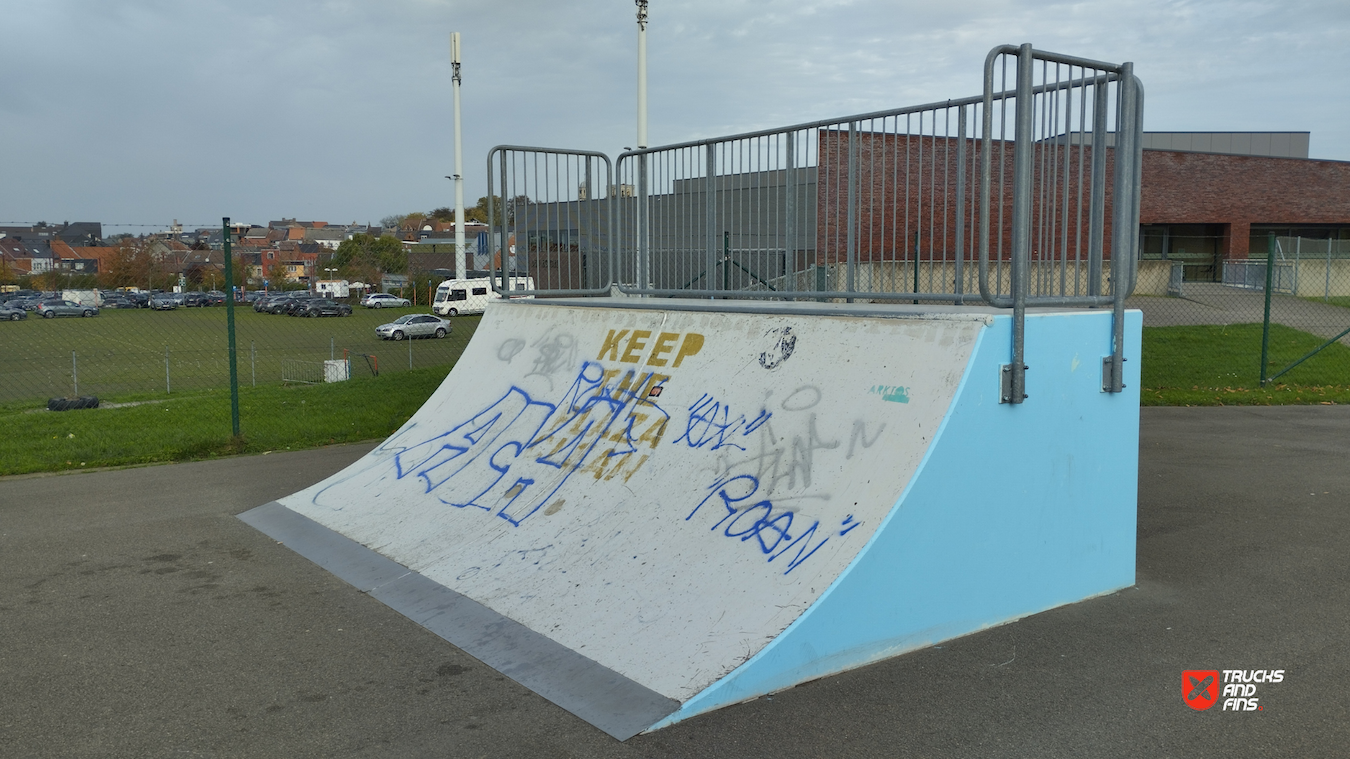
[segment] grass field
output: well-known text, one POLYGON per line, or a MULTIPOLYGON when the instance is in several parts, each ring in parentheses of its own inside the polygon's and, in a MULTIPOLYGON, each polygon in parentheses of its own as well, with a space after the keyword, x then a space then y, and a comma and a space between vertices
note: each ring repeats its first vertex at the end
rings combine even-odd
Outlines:
POLYGON ((387 437, 412 415, 439 385, 449 370, 445 366, 390 373, 332 384, 246 387, 240 390, 241 438, 232 439, 228 390, 197 391, 123 407, 53 413, 42 410, 0 412, 7 434, 0 437, 0 475, 5 475, 210 458, 218 456, 306 448, 387 437))
MULTIPOLYGON (((0 324, 0 409, 44 405, 47 398, 77 394, 90 395, 119 400, 169 397, 175 393, 228 387, 228 363, 226 309, 219 307, 156 312, 144 309, 105 310, 93 318, 28 319, 0 324)), ((373 331, 378 325, 425 309, 357 309, 352 316, 311 319, 255 313, 250 306, 236 308, 237 367, 240 385, 250 387, 281 383, 283 358, 314 363, 343 355, 343 350, 374 355, 381 374, 421 367, 448 366, 458 358, 479 320, 477 316, 456 317, 451 335, 441 340, 427 339, 397 343, 378 340, 373 331)), ((371 373, 366 359, 353 356, 353 377, 371 373)))
MULTIPOLYGON (((1331 403, 1350 403, 1350 348, 1335 343, 1264 388, 1259 385, 1262 325, 1194 326, 1144 328, 1141 405, 1269 405, 1331 403)), ((1324 342, 1322 338, 1273 323, 1270 331, 1268 374, 1274 374, 1324 342)))
MULTIPOLYGON (((342 319, 298 319, 239 312, 239 345, 259 344, 260 381, 255 388, 249 380, 247 348, 241 351, 241 438, 232 439, 224 354, 224 312, 220 308, 156 314, 140 311, 113 312, 96 318, 0 324, 5 359, 0 374, 6 383, 25 371, 11 346, 48 358, 51 373, 60 374, 61 349, 45 348, 44 341, 76 345, 94 357, 100 350, 123 366, 115 380, 148 384, 150 389, 103 399, 141 402, 135 406, 55 413, 35 409, 46 401, 16 401, 0 406, 0 420, 9 434, 0 437, 0 475, 183 460, 301 448, 387 437, 414 413, 439 385, 477 326, 478 317, 458 317, 453 340, 422 340, 413 345, 415 370, 407 370, 407 344, 381 343, 373 337, 373 327, 406 310, 364 314, 342 319), (331 384, 282 386, 279 381, 279 355, 327 358, 330 335, 338 346, 380 355, 380 377, 354 369, 352 381, 331 384), (171 351, 189 355, 174 362, 171 369, 210 387, 165 392, 152 386, 162 379, 162 354, 135 345, 130 335, 171 342, 171 351), (143 355, 151 367, 125 368, 143 355), (192 360, 204 362, 197 375, 190 372, 192 360), (263 381, 261 366, 273 375, 263 381)), ((1350 403, 1350 350, 1337 343, 1266 388, 1258 386, 1261 324, 1144 328, 1141 401, 1142 405, 1242 405, 1350 403)), ((1315 336, 1273 324, 1271 334, 1271 371, 1286 366, 1322 342, 1315 336)), ((81 361, 81 393, 97 391, 86 386, 86 368, 81 361)))

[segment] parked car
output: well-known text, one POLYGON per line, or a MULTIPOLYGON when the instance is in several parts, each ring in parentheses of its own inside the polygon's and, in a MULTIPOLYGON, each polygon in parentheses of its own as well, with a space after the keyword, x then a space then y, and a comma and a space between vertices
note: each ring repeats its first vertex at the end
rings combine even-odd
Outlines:
POLYGON ((148 302, 149 309, 158 310, 172 310, 177 308, 178 304, 177 300, 173 297, 174 293, 159 293, 151 296, 148 302))
POLYGON ((31 312, 36 310, 38 304, 43 300, 43 296, 25 296, 23 297, 11 299, 7 304, 12 306, 22 308, 27 312, 31 312))
POLYGON ((207 301, 206 305, 213 306, 220 306, 225 304, 226 297, 226 293, 217 290, 213 290, 205 293, 207 301))
POLYGON ((72 301, 60 299, 46 299, 39 303, 35 312, 45 318, 53 318, 60 316, 92 317, 98 315, 99 309, 95 307, 83 305, 72 301))
POLYGON ((279 296, 275 293, 262 293, 253 300, 253 309, 257 312, 267 311, 270 306, 279 296))
POLYGON ((271 310, 271 313, 292 315, 310 301, 311 297, 308 293, 298 293, 277 302, 271 310))
POLYGON ((121 294, 115 294, 104 297, 102 307, 106 309, 132 309, 140 307, 138 303, 131 299, 121 294))
POLYGON ((376 334, 382 339, 391 339, 397 341, 407 338, 424 337, 444 338, 451 330, 451 321, 429 314, 409 314, 403 316, 391 323, 383 324, 376 328, 376 334))
POLYGON ((186 292, 181 294, 182 299, 180 303, 183 307, 204 307, 210 305, 208 296, 204 293, 200 292, 186 292))
POLYGON ((387 293, 371 293, 362 298, 360 305, 371 308, 409 307, 411 304, 410 300, 387 293))
POLYGON ((0 320, 13 321, 21 320, 27 318, 27 311, 20 306, 15 306, 8 303, 0 305, 0 320))
POLYGON ((349 316, 353 313, 350 305, 336 302, 330 299, 319 298, 306 301, 295 310, 292 315, 309 317, 330 316, 349 316))

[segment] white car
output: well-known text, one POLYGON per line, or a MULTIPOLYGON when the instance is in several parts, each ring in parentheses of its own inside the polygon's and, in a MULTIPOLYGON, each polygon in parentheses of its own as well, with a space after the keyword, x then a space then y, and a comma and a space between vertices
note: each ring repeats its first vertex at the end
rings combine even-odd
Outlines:
POLYGON ((360 304, 368 308, 409 307, 411 304, 410 300, 398 297, 394 295, 386 293, 372 293, 361 299, 360 304))
POLYGON ((391 323, 383 324, 376 328, 376 334, 382 339, 400 341, 406 338, 425 337, 444 338, 451 330, 451 322, 447 320, 428 314, 409 314, 403 316, 391 323))

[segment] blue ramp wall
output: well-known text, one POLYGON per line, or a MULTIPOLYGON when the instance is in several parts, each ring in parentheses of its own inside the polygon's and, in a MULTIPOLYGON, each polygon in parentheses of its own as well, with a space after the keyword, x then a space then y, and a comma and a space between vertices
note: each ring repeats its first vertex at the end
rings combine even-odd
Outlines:
POLYGON ((704 712, 1134 584, 1135 572, 1141 313, 1126 311, 1125 393, 1101 392, 1102 358, 1110 354, 1111 312, 1101 311, 1029 313, 1026 322, 1027 403, 999 404, 999 366, 1010 361, 1011 317, 999 316, 983 331, 956 396, 923 463, 868 546, 812 607, 756 656, 690 700, 654 729, 704 712))

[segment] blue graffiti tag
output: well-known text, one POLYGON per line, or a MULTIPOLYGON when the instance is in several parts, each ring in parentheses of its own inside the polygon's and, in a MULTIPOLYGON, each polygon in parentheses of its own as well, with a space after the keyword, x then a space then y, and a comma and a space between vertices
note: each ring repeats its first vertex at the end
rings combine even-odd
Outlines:
POLYGON ((638 454, 640 443, 655 448, 670 417, 648 398, 653 388, 666 379, 663 375, 606 369, 598 363, 586 361, 558 404, 537 400, 515 385, 494 403, 446 432, 403 448, 393 457, 398 480, 415 475, 422 480, 427 494, 440 490, 439 501, 458 508, 473 507, 493 513, 516 527, 550 501, 576 471, 586 470, 597 478, 629 477, 647 458, 638 454), (444 488, 452 482, 459 487, 444 488))
POLYGON ((712 396, 705 393, 689 407, 689 415, 684 433, 674 442, 684 442, 691 448, 702 448, 709 445, 708 450, 715 451, 727 446, 744 452, 745 448, 733 442, 736 437, 747 437, 769 421, 772 414, 763 408, 753 420, 748 421, 743 414, 732 418, 729 406, 718 401, 712 396))
MULTIPOLYGON (((720 527, 724 536, 746 542, 753 539, 768 563, 786 555, 788 562, 783 574, 788 574, 808 559, 831 538, 828 534, 813 543, 822 525, 818 519, 794 537, 791 531, 796 515, 792 511, 776 507, 769 499, 751 500, 759 490, 759 479, 752 475, 742 474, 719 478, 709 489, 709 494, 686 516, 685 521, 691 520, 705 504, 716 497, 721 503, 725 512, 709 529, 716 532, 720 527)), ((848 515, 843 521, 839 535, 843 536, 861 524, 848 515)))

